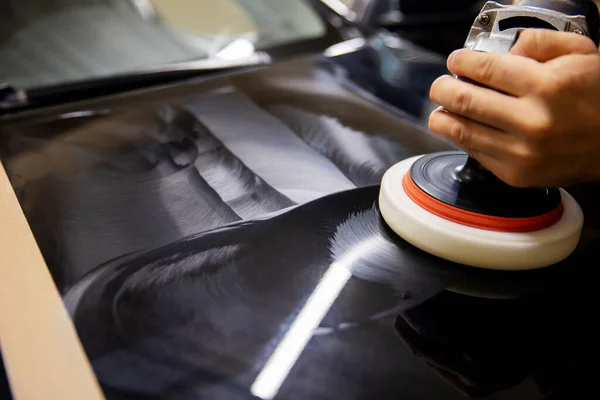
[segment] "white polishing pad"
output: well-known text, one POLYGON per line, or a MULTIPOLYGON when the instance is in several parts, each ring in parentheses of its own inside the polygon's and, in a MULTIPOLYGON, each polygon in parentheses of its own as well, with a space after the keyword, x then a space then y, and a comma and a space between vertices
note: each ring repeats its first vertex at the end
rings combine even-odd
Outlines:
POLYGON ((416 156, 402 161, 391 167, 383 176, 380 190, 379 205, 382 216, 391 229, 408 242, 424 251, 444 259, 470 266, 498 270, 525 270, 539 268, 554 264, 568 257, 577 247, 583 226, 583 213, 576 200, 564 190, 560 189, 564 209, 561 219, 552 226, 532 232, 518 233, 493 231, 466 226, 444 219, 420 207, 406 194, 402 186, 403 177, 409 170, 411 166, 420 156, 416 156))

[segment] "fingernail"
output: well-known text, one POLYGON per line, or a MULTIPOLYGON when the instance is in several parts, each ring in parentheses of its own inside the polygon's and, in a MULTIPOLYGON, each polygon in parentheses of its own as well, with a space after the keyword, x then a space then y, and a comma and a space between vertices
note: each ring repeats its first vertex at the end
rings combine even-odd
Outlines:
POLYGON ((449 56, 447 60, 447 64, 448 68, 452 68, 454 60, 456 56, 456 54, 461 50, 454 50, 449 56))

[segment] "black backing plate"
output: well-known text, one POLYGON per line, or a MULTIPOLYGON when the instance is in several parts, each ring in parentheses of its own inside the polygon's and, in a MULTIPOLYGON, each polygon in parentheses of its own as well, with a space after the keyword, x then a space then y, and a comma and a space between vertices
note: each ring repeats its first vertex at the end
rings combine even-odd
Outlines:
POLYGON ((537 188, 517 188, 506 184, 487 170, 479 168, 475 165, 467 162, 467 153, 457 152, 442 152, 426 155, 418 159, 412 166, 410 171, 411 177, 416 185, 423 191, 434 198, 454 207, 468 211, 491 216, 514 218, 520 218, 537 216, 550 212, 560 205, 561 198, 559 189, 537 188))

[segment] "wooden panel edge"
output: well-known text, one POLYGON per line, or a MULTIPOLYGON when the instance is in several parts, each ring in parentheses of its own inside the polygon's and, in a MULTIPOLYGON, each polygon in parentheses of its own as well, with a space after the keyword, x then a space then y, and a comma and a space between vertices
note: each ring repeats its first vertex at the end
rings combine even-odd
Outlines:
POLYGON ((31 231, 2 164, 0 162, 0 347, 14 400, 45 400, 49 399, 74 400, 104 400, 103 395, 78 336, 31 231))

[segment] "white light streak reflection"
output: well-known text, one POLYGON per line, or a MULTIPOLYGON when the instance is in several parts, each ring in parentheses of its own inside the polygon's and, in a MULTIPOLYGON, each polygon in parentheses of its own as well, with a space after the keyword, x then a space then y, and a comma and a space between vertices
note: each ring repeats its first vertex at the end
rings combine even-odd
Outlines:
POLYGON ((274 398, 315 331, 352 275, 350 268, 357 259, 369 252, 377 238, 372 238, 363 242, 339 260, 332 263, 285 334, 251 386, 251 394, 266 400, 270 400, 274 398))

